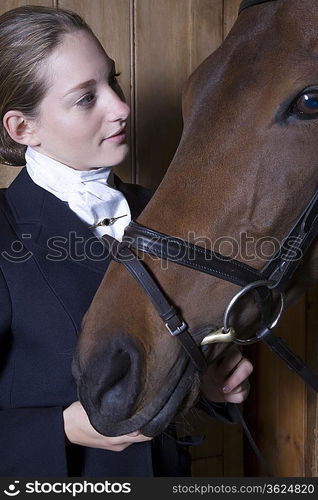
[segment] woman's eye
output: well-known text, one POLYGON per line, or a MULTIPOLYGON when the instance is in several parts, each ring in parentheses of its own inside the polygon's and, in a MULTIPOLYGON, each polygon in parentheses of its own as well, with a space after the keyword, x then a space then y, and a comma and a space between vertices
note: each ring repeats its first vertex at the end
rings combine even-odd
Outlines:
POLYGON ((318 91, 307 91, 301 95, 296 98, 291 105, 289 110, 289 114, 297 117, 301 119, 313 119, 318 117, 318 91))
POLYGON ((87 106, 91 104, 95 100, 95 96, 93 93, 89 93, 85 95, 82 98, 76 102, 76 105, 83 106, 87 106))

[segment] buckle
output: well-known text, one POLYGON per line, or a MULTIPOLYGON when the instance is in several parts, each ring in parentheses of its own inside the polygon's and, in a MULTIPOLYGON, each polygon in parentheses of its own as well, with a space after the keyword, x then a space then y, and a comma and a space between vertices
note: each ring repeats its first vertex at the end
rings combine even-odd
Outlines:
POLYGON ((166 327, 169 332, 172 336, 177 336, 187 329, 188 328, 187 324, 183 321, 181 322, 180 320, 180 325, 178 326, 174 329, 170 328, 169 324, 167 321, 165 324, 166 327))

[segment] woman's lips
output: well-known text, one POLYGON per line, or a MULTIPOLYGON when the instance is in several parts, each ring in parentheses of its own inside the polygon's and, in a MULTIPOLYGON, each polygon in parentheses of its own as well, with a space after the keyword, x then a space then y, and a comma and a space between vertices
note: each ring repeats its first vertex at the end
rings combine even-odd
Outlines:
POLYGON ((108 142, 120 143, 124 141, 126 137, 125 133, 123 131, 122 133, 115 135, 106 139, 104 139, 108 142))
POLYGON ((121 143, 125 141, 126 137, 125 130, 123 130, 115 134, 110 137, 104 139, 104 141, 115 143, 121 143))

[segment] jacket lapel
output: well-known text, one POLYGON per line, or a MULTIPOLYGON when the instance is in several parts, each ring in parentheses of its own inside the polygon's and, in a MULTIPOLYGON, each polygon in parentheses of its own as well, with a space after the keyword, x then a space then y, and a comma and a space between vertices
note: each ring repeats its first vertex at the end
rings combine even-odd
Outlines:
POLYGON ((18 234, 27 248, 32 246, 33 253, 37 246, 45 252, 47 260, 56 261, 59 257, 64 260, 69 260, 82 266, 87 267, 96 272, 104 273, 109 262, 103 243, 91 232, 75 213, 70 210, 66 203, 60 200, 50 193, 35 184, 24 168, 8 189, 6 196, 11 210, 14 217, 15 227, 18 234))

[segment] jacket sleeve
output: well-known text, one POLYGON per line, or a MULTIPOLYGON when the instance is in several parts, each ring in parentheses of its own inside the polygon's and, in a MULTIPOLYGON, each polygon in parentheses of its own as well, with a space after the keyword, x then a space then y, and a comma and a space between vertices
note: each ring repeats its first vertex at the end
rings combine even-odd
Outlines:
MULTIPOLYGON (((0 406, 0 476, 67 476, 67 470, 66 449, 64 433, 63 407, 16 408, 4 407, 2 402, 0 406)), ((12 343, 11 322, 11 304, 10 295, 2 272, 0 267, 0 386, 3 393, 0 397, 1 401, 9 400, 9 390, 6 369, 7 361, 12 343)))

